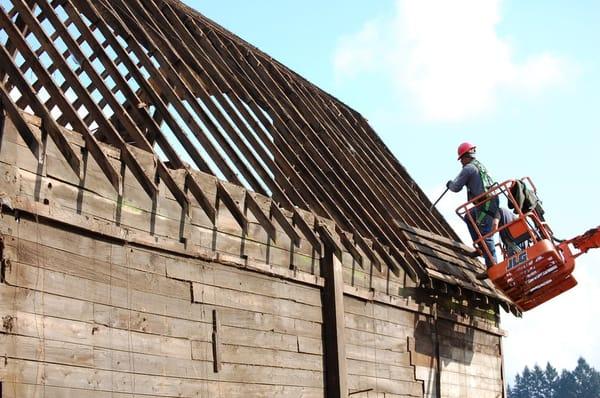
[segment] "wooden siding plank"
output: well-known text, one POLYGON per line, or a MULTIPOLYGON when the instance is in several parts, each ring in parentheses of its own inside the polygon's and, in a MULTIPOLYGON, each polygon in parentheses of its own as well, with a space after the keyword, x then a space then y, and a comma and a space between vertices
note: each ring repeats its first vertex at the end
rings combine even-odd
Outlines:
POLYGON ((322 322, 321 307, 312 306, 287 300, 267 300, 267 296, 263 296, 251 293, 243 293, 238 291, 211 286, 198 283, 192 283, 193 295, 193 301, 197 303, 201 303, 232 308, 241 308, 250 311, 279 315, 317 322, 322 322))

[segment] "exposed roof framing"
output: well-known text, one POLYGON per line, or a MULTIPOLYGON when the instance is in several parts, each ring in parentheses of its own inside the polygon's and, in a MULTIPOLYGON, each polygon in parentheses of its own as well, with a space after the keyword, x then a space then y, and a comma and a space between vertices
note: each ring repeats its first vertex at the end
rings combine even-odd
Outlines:
POLYGON ((443 278, 430 270, 434 268, 418 249, 418 238, 407 227, 451 242, 459 239, 437 211, 430 212, 430 202, 361 115, 252 46, 176 0, 0 0, 0 75, 2 82, 0 100, 35 156, 42 157, 44 141, 49 136, 57 145, 75 173, 81 174, 82 154, 74 152, 60 132, 61 125, 82 134, 88 150, 118 193, 122 190, 121 177, 99 145, 100 140, 119 148, 122 161, 152 198, 157 194, 157 181, 162 181, 185 210, 189 205, 188 191, 215 223, 215 209, 193 176, 193 168, 274 199, 269 214, 264 212, 249 191, 240 206, 219 181, 216 188, 218 199, 228 208, 244 231, 247 224, 246 209, 254 215, 273 241, 277 239, 274 223, 279 223, 297 246, 303 236, 319 251, 324 241, 350 252, 362 267, 364 256, 378 267, 386 266, 396 273, 403 269, 413 280, 424 282, 443 278), (45 134, 40 142, 29 130, 18 109, 30 111, 41 117, 45 134), (130 145, 154 154, 155 168, 147 171, 138 162, 130 145), (298 212, 298 208, 314 212, 316 225, 308 225, 298 212), (293 226, 281 212, 282 208, 293 213, 293 226), (323 219, 334 220, 335 229, 326 229, 323 219), (183 186, 174 178, 184 173, 183 186))

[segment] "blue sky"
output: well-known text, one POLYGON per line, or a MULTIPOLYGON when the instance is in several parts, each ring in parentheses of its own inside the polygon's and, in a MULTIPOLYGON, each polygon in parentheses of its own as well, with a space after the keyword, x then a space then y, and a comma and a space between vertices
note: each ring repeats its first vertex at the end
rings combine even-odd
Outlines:
MULTIPOLYGON (((446 181, 459 172, 454 151, 461 141, 472 141, 478 145, 480 157, 495 178, 501 180, 528 175, 534 179, 547 212, 547 218, 557 236, 568 238, 600 223, 600 212, 596 204, 600 195, 599 173, 600 167, 600 59, 598 55, 600 2, 458 0, 451 2, 427 0, 382 0, 375 2, 360 0, 298 1, 186 0, 188 4, 267 53, 363 114, 421 187, 434 199, 441 191, 446 181)), ((503 316, 503 325, 510 335, 505 341, 507 374, 511 376, 525 366, 550 361, 559 368, 575 368, 577 356, 583 356, 600 370, 600 343, 596 337, 600 328, 600 311, 595 304, 600 290, 600 254, 592 253, 580 259, 576 273, 580 286, 518 320, 508 316, 503 316)), ((460 194, 446 197, 438 207, 460 234, 465 234, 464 227, 452 212, 465 196, 460 194)))

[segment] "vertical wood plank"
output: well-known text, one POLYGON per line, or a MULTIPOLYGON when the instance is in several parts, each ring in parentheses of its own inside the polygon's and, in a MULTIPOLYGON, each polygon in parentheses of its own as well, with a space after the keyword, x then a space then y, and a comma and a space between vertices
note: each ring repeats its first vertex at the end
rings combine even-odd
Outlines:
POLYGON ((506 378, 505 369, 504 347, 503 339, 499 339, 499 355, 501 359, 501 370, 500 374, 502 386, 502 398, 507 398, 506 378))
POLYGON ((222 365, 221 364, 220 347, 219 332, 220 326, 220 322, 217 310, 213 308, 213 331, 212 335, 213 349, 213 354, 214 372, 217 373, 221 370, 222 365))
POLYGON ((325 254, 321 261, 321 269, 325 282, 322 294, 323 300, 324 345, 325 357, 326 389, 328 397, 348 397, 347 378, 346 349, 343 295, 344 286, 342 264, 329 245, 325 250, 325 254))
POLYGON ((434 346, 434 353, 436 361, 436 370, 435 368, 436 376, 436 391, 437 397, 441 397, 442 384, 441 379, 441 372, 442 370, 440 360, 440 346, 438 330, 438 312, 437 303, 433 303, 431 311, 433 315, 432 324, 432 339, 434 346))

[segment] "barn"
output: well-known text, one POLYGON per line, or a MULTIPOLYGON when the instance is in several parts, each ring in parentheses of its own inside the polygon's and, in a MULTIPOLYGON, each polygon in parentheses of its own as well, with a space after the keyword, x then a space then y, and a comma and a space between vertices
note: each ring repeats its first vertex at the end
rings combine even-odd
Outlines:
POLYGON ((0 397, 143 398, 166 397, 505 397, 500 309, 518 314, 518 310, 488 283, 474 278, 484 265, 467 255, 472 250, 465 246, 380 138, 359 113, 248 43, 176 0, 0 0, 0 205, 1 264, 0 293, 0 397))

